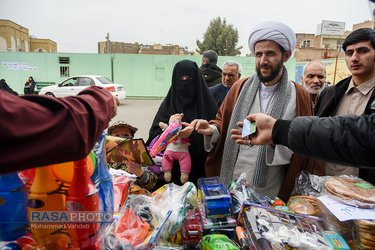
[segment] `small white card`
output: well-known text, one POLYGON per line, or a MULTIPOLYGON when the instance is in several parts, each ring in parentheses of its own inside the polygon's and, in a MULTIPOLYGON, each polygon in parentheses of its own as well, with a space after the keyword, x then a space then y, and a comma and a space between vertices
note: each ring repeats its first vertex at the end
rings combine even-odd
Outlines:
POLYGON ((343 221, 351 220, 364 219, 368 220, 373 219, 375 219, 375 209, 371 209, 357 208, 343 203, 339 201, 334 199, 327 195, 319 197, 318 198, 330 211, 332 213, 336 216, 338 220, 343 221))
POLYGON ((251 121, 251 122, 245 118, 243 124, 242 133, 242 137, 246 137, 246 136, 250 135, 256 131, 256 126, 254 121, 251 121))

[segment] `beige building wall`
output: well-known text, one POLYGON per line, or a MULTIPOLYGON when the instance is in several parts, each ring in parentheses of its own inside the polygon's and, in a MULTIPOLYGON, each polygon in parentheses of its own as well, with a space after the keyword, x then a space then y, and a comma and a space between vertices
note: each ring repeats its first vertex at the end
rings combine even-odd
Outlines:
POLYGON ((294 53, 294 57, 296 57, 296 61, 299 62, 305 62, 309 61, 327 59, 332 58, 336 58, 338 55, 338 58, 342 58, 346 55, 345 54, 344 52, 338 52, 338 50, 334 49, 311 48, 297 48, 294 53))
POLYGON ((107 53, 130 54, 145 54, 166 55, 178 55, 180 54, 179 47, 178 45, 166 45, 164 46, 160 44, 148 45, 144 45, 136 43, 113 42, 111 40, 110 45, 110 49, 107 48, 107 44, 110 42, 99 42, 98 45, 98 52, 101 54, 107 53))
POLYGON ((374 27, 374 21, 370 21, 368 20, 362 23, 356 24, 353 25, 353 31, 361 28, 369 28, 373 29, 374 27))
POLYGON ((138 54, 139 48, 139 44, 135 43, 135 44, 130 43, 116 42, 111 42, 111 53, 115 53, 132 54, 138 54))
POLYGON ((29 36, 29 30, 26 28, 20 25, 9 20, 0 19, 0 51, 18 51, 29 52, 30 43, 29 36))
POLYGON ((294 57, 296 57, 296 62, 302 62, 332 58, 340 57, 344 57, 344 52, 341 51, 342 44, 346 37, 349 32, 346 32, 344 36, 332 35, 319 35, 304 33, 296 33, 297 43, 296 48, 294 53, 294 57))
POLYGON ((106 42, 99 42, 98 45, 98 53, 100 54, 104 54, 105 52, 106 44, 105 46, 106 42))
POLYGON ((57 51, 57 43, 49 39, 45 39, 31 38, 30 41, 30 52, 43 52, 56 53, 57 51))
POLYGON ((315 47, 316 45, 316 41, 314 34, 304 33, 297 33, 296 36, 297 40, 296 47, 298 48, 311 47, 315 47))
POLYGON ((0 51, 27 52, 57 52, 57 43, 49 39, 44 39, 30 38, 28 29, 20 25, 9 20, 0 19, 0 51))
POLYGON ((107 42, 99 42, 98 45, 98 53, 101 54, 109 53, 128 54, 139 54, 140 45, 137 43, 130 43, 106 41, 107 42), (110 48, 107 48, 107 44, 109 44, 110 42, 110 48))
POLYGON ((141 46, 141 48, 139 52, 139 54, 146 54, 165 55, 179 55, 179 46, 177 45, 171 45, 163 46, 160 44, 155 44, 151 47, 152 46, 141 46))

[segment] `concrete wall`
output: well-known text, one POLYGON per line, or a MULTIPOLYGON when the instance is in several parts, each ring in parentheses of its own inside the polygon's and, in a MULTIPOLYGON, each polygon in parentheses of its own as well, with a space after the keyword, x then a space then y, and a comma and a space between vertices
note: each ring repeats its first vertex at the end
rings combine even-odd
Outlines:
MULTIPOLYGON (((117 83, 124 85, 128 98, 163 98, 167 93, 171 84, 172 72, 175 64, 179 61, 186 59, 194 61, 200 66, 201 64, 201 56, 181 55, 160 55, 126 54, 90 54, 68 53, 40 53, 4 52, 0 52, 0 79, 4 78, 11 87, 16 91, 21 94, 23 93, 23 87, 29 76, 33 76, 36 82, 54 82, 59 83, 67 77, 60 77, 60 66, 69 66, 69 70, 70 76, 85 74, 103 75, 117 83), (60 64, 59 57, 69 57, 69 64, 60 64), (16 63, 20 64, 20 67, 12 67, 16 63)), ((255 73, 255 57, 229 57, 219 56, 218 66, 221 68, 226 61, 233 60, 242 64, 242 77, 250 76, 255 73)), ((295 58, 291 58, 286 65, 288 70, 290 79, 295 79, 295 58)))
POLYGON ((6 79, 7 83, 16 91, 20 94, 23 94, 23 87, 29 76, 32 76, 36 82, 54 82, 57 84, 67 77, 60 77, 60 66, 69 66, 71 76, 82 74, 93 74, 104 75, 111 79, 111 55, 87 54, 76 54, 54 53, 35 53, 31 52, 27 53, 17 52, 0 52, 0 79, 6 79), (59 57, 70 57, 70 64, 67 65, 59 63, 59 57), (16 63, 21 64, 21 66, 15 68, 12 66, 16 63), (11 67, 6 64, 12 63, 11 67))

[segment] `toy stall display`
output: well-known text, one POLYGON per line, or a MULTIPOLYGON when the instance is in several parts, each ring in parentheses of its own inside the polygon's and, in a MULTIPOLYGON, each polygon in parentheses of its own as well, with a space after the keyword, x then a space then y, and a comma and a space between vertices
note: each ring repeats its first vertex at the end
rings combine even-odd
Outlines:
POLYGON ((353 176, 321 177, 302 172, 297 176, 295 187, 288 201, 284 201, 276 197, 263 197, 250 188, 243 173, 226 188, 219 177, 199 178, 197 186, 188 181, 181 186, 170 183, 151 193, 132 184, 137 179, 133 175, 116 170, 107 170, 103 153, 103 145, 99 139, 97 149, 81 160, 65 164, 68 173, 62 173, 58 166, 45 166, 29 172, 20 174, 16 173, 0 176, 0 250, 11 249, 34 249, 38 250, 55 249, 195 249, 260 249, 328 249, 375 249, 375 187, 361 179, 353 176), (111 215, 109 219, 102 218, 88 222, 89 218, 84 216, 93 213, 104 215, 111 215), (75 221, 70 218, 71 214, 85 217, 84 221, 75 221))

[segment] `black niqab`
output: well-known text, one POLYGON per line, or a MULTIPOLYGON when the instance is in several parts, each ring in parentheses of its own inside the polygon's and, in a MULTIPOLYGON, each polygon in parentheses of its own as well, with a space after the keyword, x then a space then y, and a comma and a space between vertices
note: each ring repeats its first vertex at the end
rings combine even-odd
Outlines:
MULTIPOLYGON (((203 78, 198 66, 195 62, 188 60, 184 60, 177 63, 174 68, 172 76, 172 84, 167 95, 159 108, 149 132, 149 137, 146 144, 149 145, 154 138, 162 133, 159 122, 163 122, 168 124, 170 116, 179 113, 185 114, 181 121, 190 123, 195 119, 202 119, 209 120, 214 119, 218 110, 218 107, 203 78), (180 79, 183 77, 188 78, 187 80, 180 79)), ((203 140, 203 136, 194 131, 189 138, 191 145, 189 149, 192 160, 192 169, 188 179, 196 184, 197 179, 205 176, 205 161, 208 154, 204 149, 203 140)), ((172 175, 172 183, 181 184, 180 180, 180 170, 178 162, 175 161, 173 166, 172 175)))

